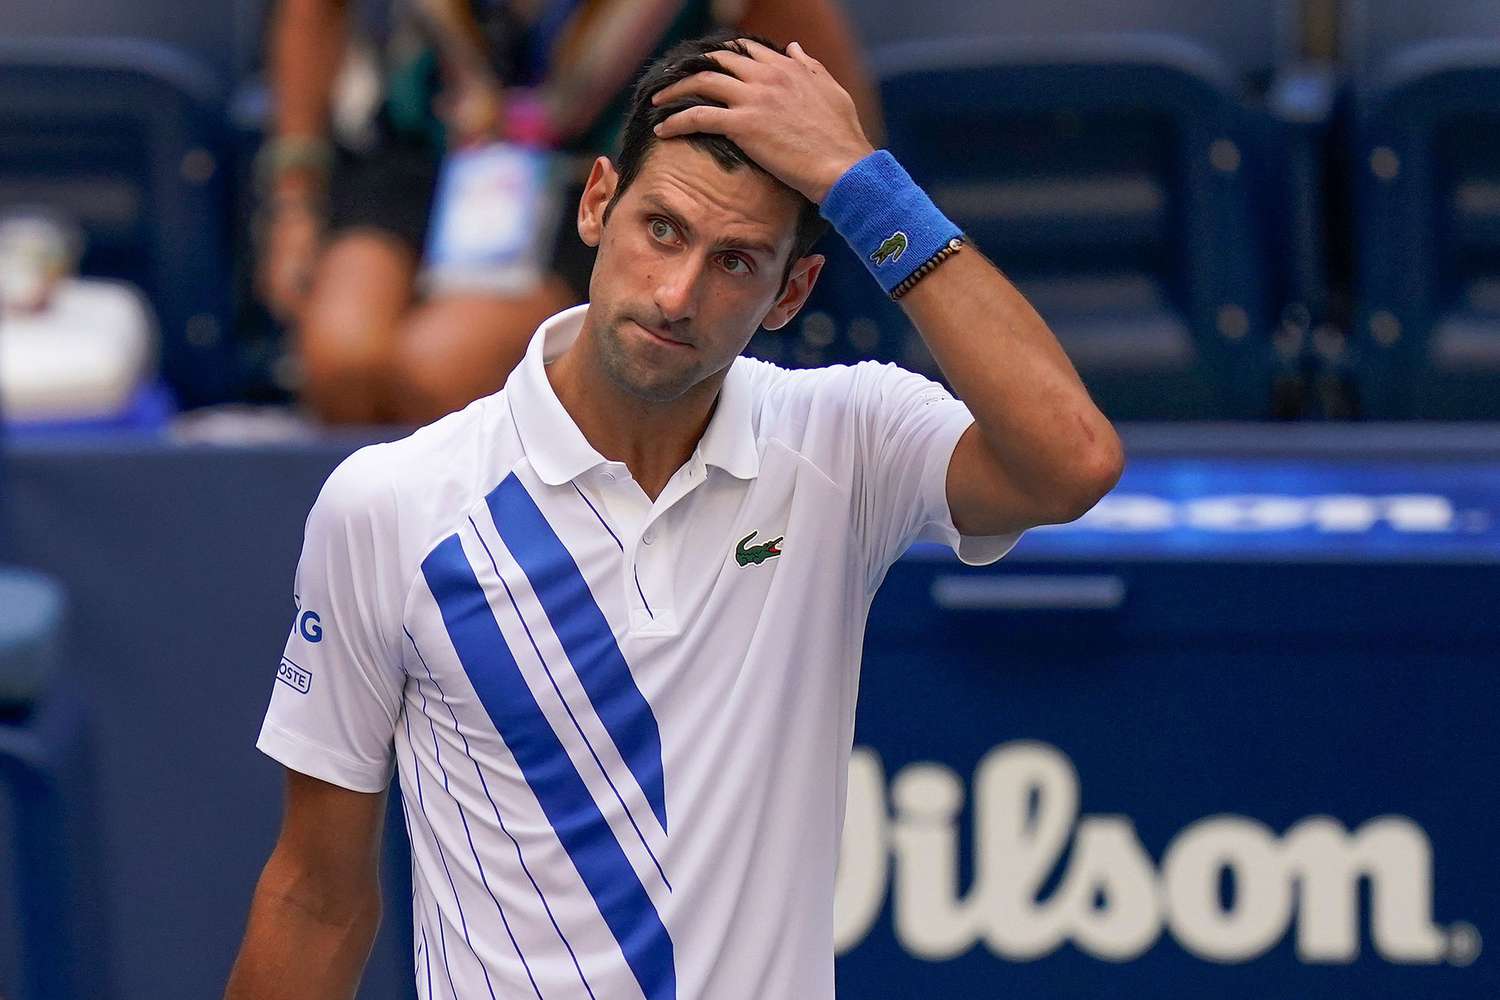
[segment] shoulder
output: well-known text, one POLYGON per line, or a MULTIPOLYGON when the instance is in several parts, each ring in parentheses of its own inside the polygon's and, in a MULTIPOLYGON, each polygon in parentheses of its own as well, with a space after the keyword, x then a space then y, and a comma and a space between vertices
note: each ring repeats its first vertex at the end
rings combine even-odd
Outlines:
POLYGON ((474 501, 486 481, 496 475, 494 467, 514 459, 519 447, 507 445, 514 437, 502 389, 399 439, 361 447, 342 460, 325 481, 310 518, 346 524, 357 523, 373 529, 375 536, 402 550, 424 543, 433 533, 447 529, 474 501))
POLYGON ((901 397, 920 396, 936 400, 953 398, 940 383, 892 363, 871 360, 806 369, 786 369, 766 361, 745 357, 736 362, 737 370, 743 370, 746 382, 752 387, 759 429, 766 430, 802 425, 811 420, 851 419, 866 415, 881 404, 901 397))
POLYGON ((762 411, 804 407, 823 397, 837 396, 852 380, 854 366, 836 365, 803 369, 788 369, 762 359, 743 357, 736 361, 736 371, 751 389, 757 408, 762 411))

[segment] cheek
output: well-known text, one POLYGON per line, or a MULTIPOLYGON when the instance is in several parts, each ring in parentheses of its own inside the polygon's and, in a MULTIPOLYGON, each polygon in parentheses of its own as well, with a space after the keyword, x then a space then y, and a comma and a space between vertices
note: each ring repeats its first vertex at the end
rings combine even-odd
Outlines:
POLYGON ((642 238, 634 234, 615 234, 608 247, 611 273, 630 282, 649 282, 655 279, 658 262, 652 252, 652 247, 642 238))

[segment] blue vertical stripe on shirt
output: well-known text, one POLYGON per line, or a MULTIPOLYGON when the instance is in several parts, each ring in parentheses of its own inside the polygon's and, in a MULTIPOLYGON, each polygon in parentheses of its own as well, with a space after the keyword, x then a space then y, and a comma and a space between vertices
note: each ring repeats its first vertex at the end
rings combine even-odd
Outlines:
POLYGON ((422 571, 458 658, 478 697, 518 766, 619 946, 647 1000, 675 999, 675 964, 672 940, 644 886, 530 689, 502 633, 457 534, 441 541, 423 561, 422 571))

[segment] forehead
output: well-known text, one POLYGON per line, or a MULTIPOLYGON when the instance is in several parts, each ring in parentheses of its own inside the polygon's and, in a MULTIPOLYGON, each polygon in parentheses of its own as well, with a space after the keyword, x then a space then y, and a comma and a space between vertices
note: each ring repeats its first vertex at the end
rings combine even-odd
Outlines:
POLYGON ((710 154, 679 138, 655 142, 627 194, 641 203, 649 203, 665 209, 691 225, 719 236, 730 235, 789 245, 794 238, 799 206, 794 192, 763 172, 745 165, 726 171, 710 154))

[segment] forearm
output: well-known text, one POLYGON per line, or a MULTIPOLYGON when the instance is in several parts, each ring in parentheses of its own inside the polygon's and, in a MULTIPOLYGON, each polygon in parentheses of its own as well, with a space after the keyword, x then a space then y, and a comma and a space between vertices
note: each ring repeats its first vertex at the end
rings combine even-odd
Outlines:
POLYGON ((486 51, 487 44, 467 0, 417 0, 416 8, 422 16, 429 32, 440 53, 447 72, 451 78, 499 88, 499 81, 495 79, 486 51))
POLYGON ((990 455, 1033 495, 1073 496, 1078 483, 1095 481, 1099 468, 1108 469, 1120 461, 1121 443, 1109 420, 1096 408, 1069 358, 1043 319, 1008 279, 972 245, 942 262, 898 300, 925 342, 945 377, 969 408, 990 455))
POLYGON ((346 0, 281 0, 276 9, 270 37, 270 61, 274 100, 274 132, 279 137, 320 138, 327 134, 332 87, 341 65, 347 39, 348 23, 346 0))
POLYGON ((273 856, 259 880, 251 906, 246 934, 227 986, 224 1000, 327 1000, 353 997, 371 948, 380 917, 379 885, 373 884, 355 896, 340 900, 319 889, 316 881, 273 856))

